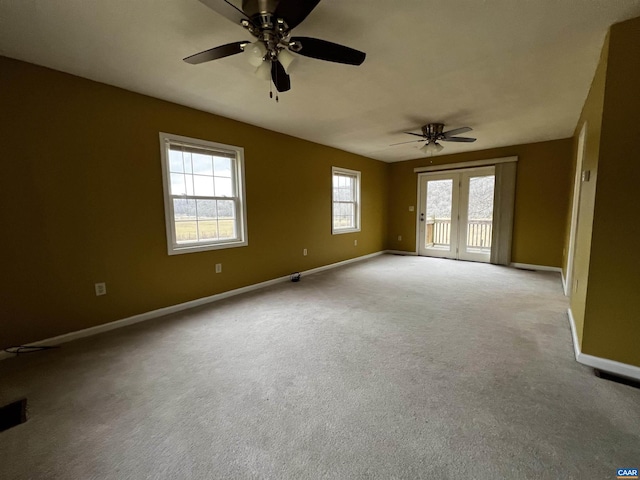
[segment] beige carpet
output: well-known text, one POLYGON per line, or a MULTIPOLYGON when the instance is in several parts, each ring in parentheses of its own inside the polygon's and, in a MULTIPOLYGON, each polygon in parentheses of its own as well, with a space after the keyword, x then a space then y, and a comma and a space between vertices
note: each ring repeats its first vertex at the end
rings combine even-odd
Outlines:
POLYGON ((302 278, 301 283, 286 283, 182 313, 62 345, 61 349, 0 361, 0 404, 26 396, 30 405, 28 422, 0 434, 0 479, 242 479, 247 478, 300 479, 420 478, 437 479, 612 479, 617 468, 640 466, 640 390, 594 377, 592 370, 575 363, 559 274, 524 271, 497 266, 435 259, 386 255, 368 261, 302 278))

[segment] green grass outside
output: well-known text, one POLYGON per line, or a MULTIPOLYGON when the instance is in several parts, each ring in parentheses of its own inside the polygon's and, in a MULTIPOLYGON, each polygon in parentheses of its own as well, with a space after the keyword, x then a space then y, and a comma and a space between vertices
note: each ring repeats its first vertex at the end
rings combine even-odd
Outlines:
POLYGON ((218 220, 202 220, 198 222, 194 220, 192 221, 180 221, 176 222, 176 242, 183 242, 198 240, 198 227, 200 230, 200 239, 229 239, 237 237, 234 231, 235 223, 235 219, 220 219, 218 220))

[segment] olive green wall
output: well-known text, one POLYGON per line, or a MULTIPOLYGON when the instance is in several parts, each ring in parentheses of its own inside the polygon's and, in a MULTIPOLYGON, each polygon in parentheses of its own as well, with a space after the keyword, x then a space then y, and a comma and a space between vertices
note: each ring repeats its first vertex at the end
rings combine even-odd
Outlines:
POLYGON ((0 86, 2 161, 0 196, 4 229, 0 279, 0 347, 39 340, 279 277, 288 274, 384 250, 387 224, 387 164, 55 71, 0 57, 0 86), (245 247, 172 256, 167 256, 159 143, 159 131, 241 146, 245 148, 245 158, 249 246, 245 247), (331 236, 331 169, 333 165, 362 171, 362 232, 331 236), (107 296, 95 297, 94 282, 107 283, 107 296), (223 263, 223 273, 214 274, 214 263, 223 263), (308 248, 308 257, 303 257, 302 248, 308 248))
POLYGON ((638 182, 640 178, 640 95, 638 91, 640 84, 640 17, 613 26, 610 31, 600 144, 588 283, 585 310, 582 348, 584 353, 633 365, 640 366, 640 256, 639 242, 640 236, 638 182))
POLYGON ((389 249, 416 252, 417 174, 412 169, 420 167, 513 156, 518 156, 512 256, 512 262, 557 267, 561 267, 567 213, 570 201, 569 190, 571 179, 572 139, 551 141, 427 158, 390 164, 389 176, 389 234, 387 242, 389 249), (416 206, 416 211, 410 213, 409 206, 416 206), (402 236, 402 241, 398 241, 398 236, 402 236))
MULTIPOLYGON (((586 126, 582 171, 590 171, 590 181, 581 183, 581 191, 579 201, 577 227, 575 244, 572 285, 568 286, 570 295, 571 309, 575 324, 579 344, 582 345, 585 306, 589 276, 589 265, 591 253, 591 239, 593 224, 593 217, 598 176, 598 160, 600 149, 600 141, 608 51, 608 36, 607 36, 592 84, 575 131, 574 140, 573 165, 571 176, 571 197, 573 197, 573 183, 577 162, 579 134, 585 124, 586 126)), ((565 278, 567 278, 566 266, 567 262, 566 255, 569 250, 570 224, 570 211, 567 220, 567 226, 565 242, 565 257, 563 264, 565 278)))

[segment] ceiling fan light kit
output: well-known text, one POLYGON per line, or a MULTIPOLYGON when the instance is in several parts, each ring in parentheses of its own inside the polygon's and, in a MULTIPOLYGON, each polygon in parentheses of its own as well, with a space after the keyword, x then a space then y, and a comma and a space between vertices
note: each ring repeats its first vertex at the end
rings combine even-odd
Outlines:
POLYGON ((419 149, 420 150, 426 154, 430 154, 432 155, 441 151, 441 150, 445 147, 440 144, 436 142, 427 142, 426 144, 419 149))
POLYGON ((288 75, 292 64, 296 61, 296 57, 287 50, 283 48, 278 54, 278 60, 282 65, 288 75))
POLYGON ((255 67, 259 67, 264 61, 264 57, 266 54, 266 49, 262 43, 258 41, 246 44, 243 48, 244 52, 243 52, 249 63, 255 67))
POLYGON ((255 71, 255 74, 259 79, 264 80, 270 80, 271 76, 271 68, 268 62, 261 62, 255 71))
POLYGON ((291 30, 300 24, 318 4, 320 0, 243 0, 241 10, 227 0, 199 0, 203 4, 224 17, 241 26, 257 39, 255 42, 242 41, 220 46, 186 57, 184 61, 191 64, 198 64, 241 53, 245 54, 250 64, 257 68, 256 73, 259 78, 271 78, 278 92, 284 92, 291 88, 289 71, 296 58, 291 52, 312 58, 339 63, 354 65, 360 65, 364 62, 366 54, 355 49, 316 38, 291 36, 291 30))

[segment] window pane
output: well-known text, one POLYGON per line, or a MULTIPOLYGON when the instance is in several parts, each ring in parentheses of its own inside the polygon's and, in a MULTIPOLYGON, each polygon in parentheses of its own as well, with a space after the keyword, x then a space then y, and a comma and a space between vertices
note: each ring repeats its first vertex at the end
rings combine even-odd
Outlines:
POLYGON ((213 240, 218 239, 218 229, 217 220, 198 220, 198 232, 200 241, 213 240))
POLYGON ((214 167, 214 175, 222 177, 231 177, 231 159, 227 158, 219 157, 213 157, 214 167))
POLYGON ((427 219, 436 219, 449 221, 451 218, 453 189, 453 181, 449 179, 442 180, 429 180, 427 183, 427 219))
POLYGON ((174 150, 169 150, 169 155, 170 171, 173 172, 183 173, 184 171, 183 164, 182 153, 174 150))
POLYGON ((194 195, 199 196, 214 196, 213 181, 213 177, 200 175, 193 175, 194 183, 194 195))
POLYGON ((354 181, 354 177, 343 175, 337 175, 338 179, 338 183, 337 186, 341 188, 352 189, 354 181))
POLYGON ((237 238, 235 207, 235 201, 219 200, 217 201, 218 211, 218 220, 219 238, 224 239, 237 238))
POLYGON ((346 188, 338 188, 334 190, 334 200, 339 201, 353 201, 353 193, 350 189, 346 188))
POLYGON ((197 223, 194 219, 194 221, 175 221, 176 239, 177 243, 182 243, 193 242, 197 241, 197 223))
POLYGON ((185 180, 185 175, 176 173, 170 173, 171 191, 171 195, 186 195, 185 180))
POLYGON ((355 204, 351 203, 349 204, 343 204, 344 210, 344 215, 347 215, 351 217, 352 219, 355 215, 355 204))
POLYGON ((193 175, 187 174, 185 174, 186 195, 192 195, 194 194, 193 181, 193 175))
POLYGON ((208 220, 217 218, 217 208, 215 200, 200 200, 196 200, 197 208, 198 220, 208 220))
POLYGON ((231 178, 219 177, 214 177, 215 189, 215 195, 219 197, 233 197, 233 187, 231 178))
POLYGON ((351 203, 339 203, 338 205, 337 214, 341 216, 353 216, 354 214, 355 205, 351 203))
POLYGON ((478 220, 484 220, 491 221, 493 214, 494 185, 495 177, 491 174, 491 176, 471 177, 469 181, 469 190, 468 215, 469 221, 478 220))
POLYGON ((196 204, 195 200, 189 200, 181 198, 175 198, 173 201, 173 212, 175 223, 176 242, 181 243, 194 242, 198 240, 198 234, 196 226, 196 204))
POLYGON ((235 208, 234 201, 228 200, 218 200, 217 202, 218 214, 219 218, 235 218, 235 208))
POLYGON ((189 220, 196 220, 196 201, 191 199, 173 199, 174 211, 174 218, 176 221, 189 220))
POLYGON ((355 228, 355 218, 356 203, 339 203, 335 202, 334 205, 334 218, 333 223, 334 229, 349 228, 355 228))
POLYGON ((191 153, 183 152, 183 161, 184 169, 185 173, 193 173, 192 164, 192 157, 191 153))
POLYGON ((193 154, 193 173, 195 174, 208 175, 213 176, 213 170, 212 157, 209 155, 193 154))
POLYGON ((334 217, 334 228, 336 229, 353 228, 354 226, 353 217, 342 215, 334 217))

